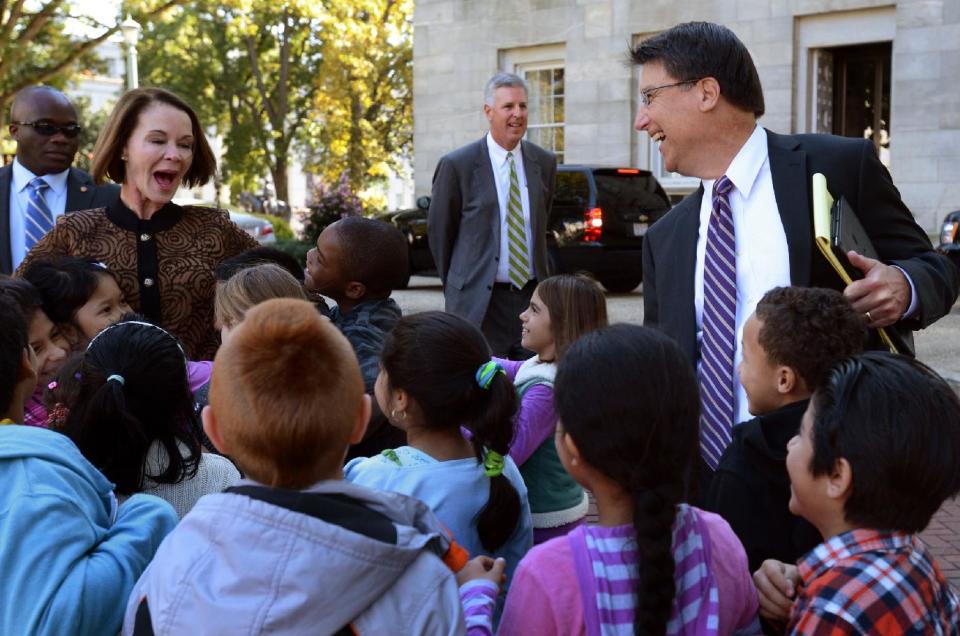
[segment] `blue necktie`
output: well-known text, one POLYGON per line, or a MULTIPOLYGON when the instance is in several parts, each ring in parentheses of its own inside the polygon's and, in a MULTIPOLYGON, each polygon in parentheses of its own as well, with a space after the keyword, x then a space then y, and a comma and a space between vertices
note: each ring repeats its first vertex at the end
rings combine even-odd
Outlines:
POLYGON ((40 177, 35 177, 28 185, 28 201, 25 218, 25 246, 28 252, 53 226, 53 215, 44 198, 44 190, 49 189, 49 184, 40 177))
POLYGON ((728 196, 734 185, 725 175, 713 184, 712 211, 708 226, 704 266, 700 382, 701 404, 700 435, 702 456, 711 469, 716 469, 722 454, 731 441, 734 416, 734 362, 737 300, 736 275, 736 247, 733 219, 728 196))

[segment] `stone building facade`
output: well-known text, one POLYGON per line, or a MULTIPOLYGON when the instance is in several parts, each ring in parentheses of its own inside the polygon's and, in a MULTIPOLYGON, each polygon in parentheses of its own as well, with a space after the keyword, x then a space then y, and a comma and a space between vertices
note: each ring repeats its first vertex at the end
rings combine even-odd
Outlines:
POLYGON ((758 68, 766 97, 766 113, 760 123, 776 132, 828 132, 873 138, 905 200, 923 227, 933 232, 946 211, 960 208, 960 0, 417 0, 414 21, 414 132, 416 193, 428 194, 434 169, 442 154, 480 137, 488 128, 482 113, 483 84, 498 69, 521 73, 532 85, 530 138, 557 151, 564 162, 639 167, 654 170, 670 193, 679 196, 695 188, 697 181, 664 172, 656 148, 631 126, 637 111, 638 70, 625 62, 629 45, 682 21, 701 20, 725 23, 746 43, 758 68))

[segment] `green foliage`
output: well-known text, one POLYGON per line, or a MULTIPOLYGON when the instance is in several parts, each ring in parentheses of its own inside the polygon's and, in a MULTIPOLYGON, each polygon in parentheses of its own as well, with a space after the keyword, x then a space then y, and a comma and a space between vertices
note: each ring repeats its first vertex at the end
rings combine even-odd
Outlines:
MULTIPOLYGON (((103 25, 90 18, 71 16, 72 5, 64 0, 14 0, 10 2, 0 2, 0 119, 6 119, 8 108, 13 97, 21 88, 36 84, 45 84, 63 88, 77 68, 99 70, 102 64, 95 55, 94 48, 119 30, 117 24, 103 25), (90 31, 90 35, 70 34, 65 28, 68 19, 76 20, 75 24, 90 31)), ((186 0, 140 0, 142 20, 148 21, 186 0)))
POLYGON ((315 187, 311 198, 313 202, 304 218, 304 238, 309 241, 314 242, 325 227, 344 217, 362 215, 364 211, 361 201, 352 190, 345 173, 331 187, 321 182, 315 187))
POLYGON ((315 246, 315 242, 311 242, 295 240, 279 240, 272 246, 293 256, 304 268, 306 265, 306 253, 315 246))
MULTIPOLYGON (((300 153, 306 164, 330 184, 347 169, 355 192, 382 178, 388 165, 399 164, 412 136, 412 0, 222 0, 214 4, 206 0, 189 0, 185 6, 146 26, 141 45, 141 76, 145 84, 163 85, 185 96, 196 107, 205 125, 214 126, 224 137, 226 149, 222 164, 223 177, 233 192, 260 191, 262 177, 271 176, 278 199, 287 200, 287 167, 294 152, 300 153)), ((125 5, 134 9, 146 0, 127 0, 125 5)))
POLYGON ((90 98, 82 96, 72 99, 78 111, 79 122, 83 129, 80 136, 80 144, 74 166, 89 172, 92 159, 92 154, 96 140, 112 109, 112 105, 93 112, 90 107, 90 98))

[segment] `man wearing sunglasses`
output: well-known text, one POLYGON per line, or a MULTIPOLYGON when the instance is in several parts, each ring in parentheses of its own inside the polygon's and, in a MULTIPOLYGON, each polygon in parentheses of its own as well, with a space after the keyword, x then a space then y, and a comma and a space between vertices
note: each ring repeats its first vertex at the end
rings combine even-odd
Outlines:
POLYGON ((53 225, 57 217, 67 212, 100 207, 118 197, 119 187, 115 185, 96 186, 88 173, 71 167, 78 148, 81 129, 74 106, 63 93, 50 87, 35 86, 26 88, 17 94, 12 104, 9 130, 11 137, 18 143, 14 163, 0 169, 0 273, 10 274, 23 259, 28 251, 53 225))

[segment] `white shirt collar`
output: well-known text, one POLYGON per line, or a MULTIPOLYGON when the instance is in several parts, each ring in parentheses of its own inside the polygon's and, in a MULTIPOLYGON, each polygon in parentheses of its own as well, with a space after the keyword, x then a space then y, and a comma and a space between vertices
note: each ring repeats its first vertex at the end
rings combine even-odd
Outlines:
MULTIPOLYGON (((748 198, 764 164, 768 158, 768 147, 766 131, 757 123, 753 132, 726 169, 725 175, 744 198, 748 198)), ((710 194, 715 180, 705 180, 703 183, 705 191, 710 194)))
POLYGON ((516 147, 511 151, 506 150, 493 139, 492 135, 489 131, 486 136, 487 145, 491 159, 494 165, 501 166, 507 161, 507 153, 512 151, 515 163, 522 163, 522 151, 521 153, 522 142, 518 143, 516 147))
MULTIPOLYGON (((15 157, 12 167, 12 191, 19 193, 37 176, 24 166, 15 157)), ((69 168, 59 173, 42 175, 52 191, 58 195, 62 195, 66 188, 69 168)))

